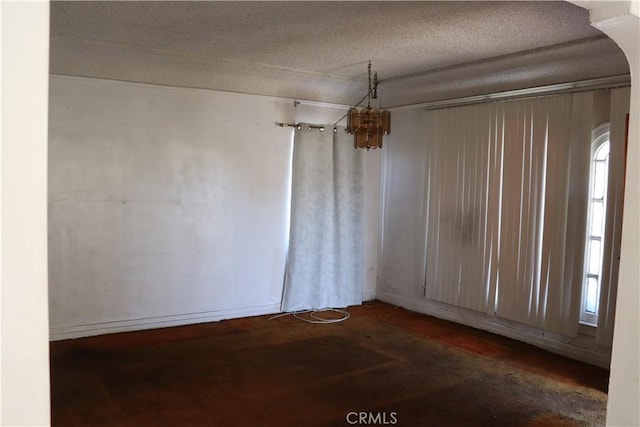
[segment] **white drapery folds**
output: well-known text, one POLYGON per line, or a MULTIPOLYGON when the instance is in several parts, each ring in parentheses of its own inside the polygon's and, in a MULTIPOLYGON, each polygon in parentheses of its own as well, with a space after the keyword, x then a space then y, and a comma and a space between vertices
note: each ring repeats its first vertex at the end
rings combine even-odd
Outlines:
POLYGON ((431 111, 427 113, 427 164, 425 192, 426 209, 425 296, 431 299, 487 313, 549 331, 576 336, 579 324, 580 301, 584 267, 584 248, 587 213, 591 134, 594 124, 594 92, 580 93, 492 103, 431 111))
POLYGON ((290 240, 286 271, 282 310, 286 312, 310 309, 339 308, 361 304, 364 273, 363 246, 364 181, 364 163, 363 150, 354 150, 351 136, 345 133, 344 128, 339 128, 337 132, 321 131, 303 125, 295 131, 293 150, 290 240))

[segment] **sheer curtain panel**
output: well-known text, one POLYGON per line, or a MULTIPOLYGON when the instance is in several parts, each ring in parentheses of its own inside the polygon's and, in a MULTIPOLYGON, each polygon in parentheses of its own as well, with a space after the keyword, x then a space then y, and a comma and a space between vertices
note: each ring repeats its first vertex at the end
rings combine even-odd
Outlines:
POLYGON ((295 130, 292 169, 291 215, 290 238, 282 310, 286 312, 309 309, 337 308, 361 304, 364 275, 363 246, 363 227, 364 199, 363 195, 364 151, 353 149, 353 137, 345 133, 342 127, 336 132, 323 132, 303 126, 295 130))

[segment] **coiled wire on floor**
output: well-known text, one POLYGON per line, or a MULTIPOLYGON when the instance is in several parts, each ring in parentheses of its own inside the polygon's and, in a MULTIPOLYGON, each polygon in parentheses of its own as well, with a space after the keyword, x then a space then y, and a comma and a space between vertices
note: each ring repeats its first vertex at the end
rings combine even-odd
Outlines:
POLYGON ((325 324, 336 323, 341 322, 347 320, 351 315, 345 310, 330 308, 327 309, 309 310, 303 310, 284 313, 279 314, 271 317, 267 320, 272 320, 278 318, 291 315, 297 319, 310 323, 319 324, 325 324), (342 317, 336 318, 325 318, 317 316, 317 313, 324 313, 326 312, 331 312, 338 313, 342 315, 342 317), (307 314, 309 317, 303 317, 302 314, 307 314))

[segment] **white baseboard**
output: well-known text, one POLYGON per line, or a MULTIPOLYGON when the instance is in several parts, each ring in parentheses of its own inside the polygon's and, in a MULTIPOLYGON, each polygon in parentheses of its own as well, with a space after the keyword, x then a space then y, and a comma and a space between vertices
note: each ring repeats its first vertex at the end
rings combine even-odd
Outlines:
POLYGON ((88 324, 63 326, 50 328, 50 341, 54 341, 99 335, 122 332, 151 329, 185 325, 218 321, 228 319, 261 315, 279 313, 281 307, 279 303, 266 305, 204 312, 144 318, 88 324))
POLYGON ((570 358, 608 369, 610 365, 611 356, 609 351, 595 344, 595 339, 588 337, 573 338, 540 330, 529 326, 507 321, 475 311, 453 306, 422 298, 411 298, 382 292, 375 295, 378 300, 399 306, 409 310, 430 315, 434 317, 468 326, 527 343, 548 351, 570 358))

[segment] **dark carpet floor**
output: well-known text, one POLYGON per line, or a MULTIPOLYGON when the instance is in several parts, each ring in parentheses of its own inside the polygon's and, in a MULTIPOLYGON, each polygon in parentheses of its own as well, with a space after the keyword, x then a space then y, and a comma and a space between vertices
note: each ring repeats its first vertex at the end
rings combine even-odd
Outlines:
POLYGON ((326 325, 309 324, 288 316, 270 320, 268 315, 220 322, 55 342, 51 344, 52 422, 54 426, 342 426, 359 424, 413 426, 564 426, 605 425, 608 371, 538 350, 528 345, 377 302, 349 309, 352 317, 345 322, 326 325))

